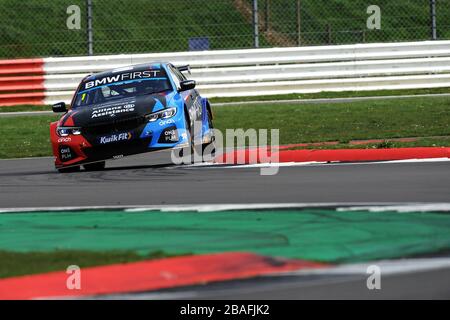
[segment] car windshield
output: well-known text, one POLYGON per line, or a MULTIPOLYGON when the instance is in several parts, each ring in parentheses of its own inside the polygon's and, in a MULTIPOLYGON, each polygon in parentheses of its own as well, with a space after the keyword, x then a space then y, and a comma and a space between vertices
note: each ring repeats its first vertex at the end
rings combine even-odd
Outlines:
POLYGON ((73 108, 77 108, 90 105, 108 102, 115 100, 142 95, 160 93, 172 89, 170 82, 164 69, 155 69, 153 70, 133 71, 117 74, 108 75, 102 78, 89 78, 82 83, 76 95, 75 101, 73 108))

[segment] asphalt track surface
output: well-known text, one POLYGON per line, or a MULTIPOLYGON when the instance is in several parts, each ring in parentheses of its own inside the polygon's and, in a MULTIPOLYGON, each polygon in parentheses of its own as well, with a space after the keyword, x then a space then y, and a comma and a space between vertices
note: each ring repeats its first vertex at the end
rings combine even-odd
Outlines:
POLYGON ((381 299, 450 299, 450 268, 411 273, 404 273, 381 276, 381 288, 369 290, 367 286, 367 275, 361 274, 357 275, 351 274, 287 276, 265 277, 238 281, 234 281, 166 290, 155 292, 126 295, 120 295, 104 296, 99 299, 142 299, 163 300, 167 299, 208 300, 273 300, 326 299, 340 300, 349 299, 362 299, 366 300, 381 299))
MULTIPOLYGON (((136 156, 108 162, 106 170, 97 172, 57 173, 53 167, 52 158, 0 160, 0 208, 29 207, 135 205, 258 203, 312 203, 337 202, 341 203, 420 202, 450 202, 450 162, 327 164, 281 167, 275 176, 260 176, 260 168, 240 168, 225 166, 176 166, 171 164, 169 152, 162 152, 136 156)), ((362 275, 304 276, 272 277, 230 282, 187 288, 180 288, 161 292, 119 297, 119 298, 168 299, 282 299, 338 298, 387 299, 406 298, 450 298, 450 268, 445 269, 388 276, 382 283, 382 290, 373 291, 366 289, 366 277, 362 275)))
POLYGON ((97 172, 82 172, 60 174, 53 168, 53 160, 49 158, 10 160, 0 160, 0 208, 25 207, 127 205, 260 203, 280 203, 337 202, 341 203, 356 202, 450 202, 450 162, 361 164, 322 164, 302 166, 280 167, 277 175, 261 176, 259 168, 234 168, 223 166, 207 166, 203 167, 175 166, 171 164, 170 153, 161 152, 136 156, 108 162, 106 170, 97 172))

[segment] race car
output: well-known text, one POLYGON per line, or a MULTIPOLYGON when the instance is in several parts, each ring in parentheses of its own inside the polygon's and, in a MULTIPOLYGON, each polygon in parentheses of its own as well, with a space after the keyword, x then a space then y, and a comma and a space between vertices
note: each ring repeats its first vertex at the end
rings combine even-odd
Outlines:
POLYGON ((194 152, 199 144, 203 150, 214 142, 213 127, 213 117, 210 104, 207 98, 202 97, 195 88, 196 84, 194 80, 188 80, 182 72, 190 72, 189 66, 176 67, 170 63, 160 62, 119 68, 87 76, 80 83, 68 107, 63 101, 52 106, 53 112, 65 113, 58 121, 50 124, 50 134, 56 169, 61 172, 76 171, 82 166, 87 170, 101 170, 105 168, 105 160, 121 158, 130 155, 166 149, 181 149, 180 154, 194 152))

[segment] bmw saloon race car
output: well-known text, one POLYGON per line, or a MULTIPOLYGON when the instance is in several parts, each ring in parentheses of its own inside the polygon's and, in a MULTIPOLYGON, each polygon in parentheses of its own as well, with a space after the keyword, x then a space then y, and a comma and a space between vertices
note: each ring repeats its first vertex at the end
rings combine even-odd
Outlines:
POLYGON ((188 80, 182 72, 189 71, 189 66, 177 67, 169 63, 150 63, 115 69, 87 76, 80 82, 69 107, 63 102, 53 105, 53 111, 65 113, 58 121, 50 124, 50 132, 52 148, 55 159, 55 167, 61 172, 79 170, 81 165, 87 170, 102 170, 105 166, 105 160, 119 158, 130 155, 172 148, 193 151, 198 144, 204 148, 214 142, 211 107, 208 100, 200 95, 196 89, 194 80, 188 80), (194 124, 201 130, 193 130, 194 124))

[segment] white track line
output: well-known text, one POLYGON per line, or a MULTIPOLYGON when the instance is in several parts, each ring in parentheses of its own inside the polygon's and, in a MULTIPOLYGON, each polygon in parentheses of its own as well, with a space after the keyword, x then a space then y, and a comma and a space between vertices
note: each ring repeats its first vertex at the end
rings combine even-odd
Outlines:
POLYGON ((214 163, 200 163, 183 166, 179 167, 191 168, 206 167, 211 169, 224 168, 228 168, 232 169, 237 168, 252 168, 285 167, 308 166, 320 166, 325 165, 329 166, 334 165, 365 165, 390 164, 413 163, 425 163, 446 162, 450 162, 450 158, 427 158, 423 159, 413 159, 397 160, 375 161, 353 162, 342 162, 338 161, 326 162, 313 161, 307 162, 282 162, 266 163, 244 164, 238 165, 240 164, 214 163))
POLYGON ((7 117, 26 116, 33 116, 46 115, 50 115, 54 114, 55 116, 57 115, 52 112, 54 111, 23 111, 21 112, 0 112, 0 117, 7 117))
MULTIPOLYGON (((124 210, 128 212, 157 211, 167 212, 172 211, 178 212, 185 211, 195 211, 199 212, 231 210, 260 209, 300 208, 313 207, 321 207, 325 206, 334 207, 349 205, 357 206, 358 205, 364 205, 364 203, 284 203, 258 203, 254 204, 205 204, 161 205, 145 205, 95 206, 62 206, 52 207, 8 208, 0 208, 0 213, 34 212, 45 211, 65 211, 88 210, 124 210)), ((368 205, 393 205, 397 203, 373 203, 368 205)))
POLYGON ((337 208, 337 211, 355 211, 366 210, 372 212, 383 212, 387 211, 406 212, 425 212, 436 211, 443 212, 450 211, 450 203, 434 203, 430 204, 424 204, 404 205, 400 205, 388 206, 390 205, 382 206, 360 206, 341 208, 337 208))
MULTIPOLYGON (((256 204, 220 204, 200 205, 196 205, 166 206, 156 210, 160 210, 162 212, 181 212, 185 211, 208 212, 226 211, 233 210, 246 210, 269 209, 281 209, 296 208, 317 207, 321 207, 325 204, 317 203, 313 203, 309 204, 301 203, 258 203, 256 204)), ((140 212, 144 211, 153 210, 151 205, 151 207, 134 208, 126 209, 125 212, 140 212)), ((325 206, 334 206, 339 205, 336 203, 331 203, 325 206)))
POLYGON ((359 210, 366 210, 370 212, 378 212, 386 208, 385 211, 409 212, 412 211, 422 212, 429 211, 437 211, 441 212, 450 211, 450 203, 425 203, 421 202, 415 203, 403 203, 389 202, 383 203, 337 202, 335 203, 332 202, 328 203, 264 203, 242 204, 194 204, 172 205, 136 205, 104 206, 69 206, 47 207, 0 208, 0 213, 11 213, 48 211, 52 212, 59 211, 100 210, 123 210, 126 212, 139 212, 150 211, 173 212, 193 211, 198 212, 213 212, 218 211, 241 210, 276 209, 303 208, 332 208, 338 211, 359 210))
POLYGON ((388 260, 372 261, 365 263, 349 264, 339 265, 331 268, 309 269, 301 269, 303 270, 285 272, 277 275, 283 276, 288 275, 367 275, 367 267, 375 265, 379 267, 381 272, 381 276, 386 275, 390 275, 434 270, 446 268, 450 268, 450 258, 443 257, 445 258, 426 258, 410 259, 388 260))

